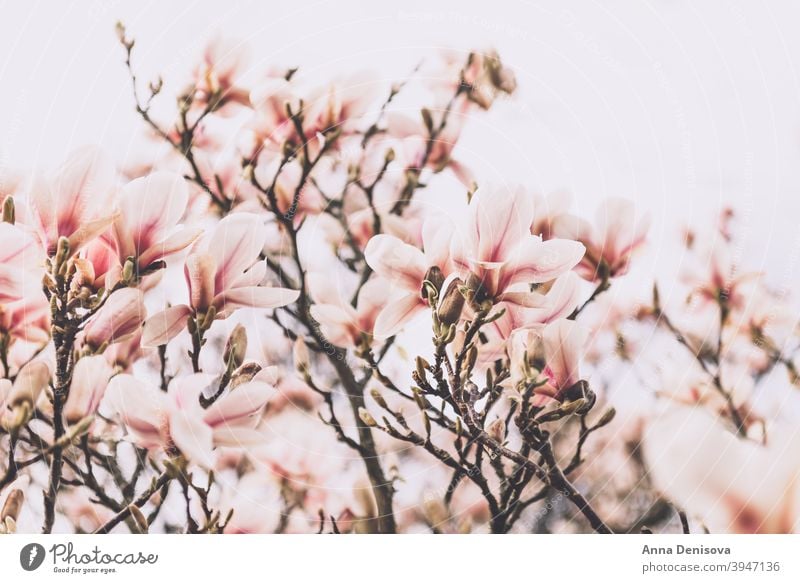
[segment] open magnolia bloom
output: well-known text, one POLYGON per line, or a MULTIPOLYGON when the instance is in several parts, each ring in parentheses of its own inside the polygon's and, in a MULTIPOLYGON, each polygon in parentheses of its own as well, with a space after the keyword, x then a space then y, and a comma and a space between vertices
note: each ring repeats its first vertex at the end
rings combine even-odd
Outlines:
POLYGON ((248 103, 248 91, 240 86, 241 78, 248 66, 249 55, 244 44, 228 39, 217 37, 210 41, 203 50, 200 62, 196 67, 193 76, 195 93, 193 97, 199 105, 221 110, 230 104, 244 105, 248 103))
POLYGON ((533 382, 537 385, 533 393, 538 396, 535 405, 543 405, 552 400, 560 402, 582 397, 580 363, 588 336, 588 330, 579 323, 564 319, 558 319, 551 323, 532 329, 517 330, 512 336, 508 351, 512 383, 533 382))
POLYGON ((384 234, 374 236, 369 241, 364 252, 366 261, 376 274, 391 283, 398 292, 377 317, 374 326, 374 334, 378 337, 386 337, 392 335, 421 311, 428 306, 428 300, 422 286, 426 280, 437 286, 441 287, 445 279, 452 271, 449 246, 452 235, 452 229, 446 221, 437 217, 432 217, 423 224, 422 233, 422 250, 392 235, 384 234))
POLYGON ((189 195, 185 180, 180 175, 164 172, 156 172, 145 177, 136 179, 129 183, 121 190, 118 203, 119 212, 113 224, 113 236, 115 247, 120 264, 124 264, 128 258, 133 258, 138 273, 146 272, 154 263, 187 247, 200 236, 202 230, 197 227, 185 228, 175 231, 176 226, 185 211, 189 195))
POLYGON ((507 301, 524 305, 525 299, 511 287, 517 284, 539 284, 551 281, 573 268, 583 257, 585 250, 584 245, 577 241, 565 239, 551 239, 543 242, 540 237, 531 234, 530 228, 534 221, 535 212, 533 197, 522 188, 517 188, 512 191, 481 189, 475 193, 469 205, 469 212, 465 227, 452 239, 451 254, 455 266, 463 273, 474 293, 474 301, 479 304, 487 300, 494 302, 507 301))
POLYGON ((769 432, 769 441, 766 446, 734 435, 725 429, 711 414, 699 407, 673 407, 652 421, 646 431, 644 439, 645 459, 658 489, 714 532, 749 533, 791 533, 800 531, 800 436, 795 427, 774 426, 769 432))
POLYGON ((268 400, 276 392, 272 386, 260 380, 248 382, 231 389, 204 410, 200 403, 200 395, 214 382, 210 375, 197 374, 176 378, 170 384, 166 393, 128 374, 113 377, 108 387, 107 396, 111 410, 120 417, 132 441, 141 447, 149 449, 162 449, 170 455, 181 454, 191 462, 209 470, 214 464, 213 451, 216 446, 245 447, 260 443, 263 435, 254 429, 268 400))
POLYGON ((100 150, 94 147, 84 147, 73 152, 54 176, 49 179, 36 178, 30 186, 29 199, 34 221, 43 247, 50 256, 55 253, 59 238, 64 237, 69 241, 70 252, 75 253, 92 240, 100 235, 111 225, 115 218, 113 199, 117 189, 116 171, 110 159, 100 150))
POLYGON ((628 270, 632 254, 644 243, 649 226, 649 218, 637 219, 634 202, 620 198, 608 198, 597 210, 594 224, 573 215, 563 214, 553 220, 553 232, 555 236, 578 240, 586 245, 586 253, 577 268, 578 274, 589 281, 624 275, 628 270))
POLYGON ((290 304, 298 298, 299 293, 293 290, 259 285, 265 277, 266 264, 258 259, 264 245, 265 234, 261 218, 251 213, 237 213, 225 217, 208 236, 197 243, 186 259, 185 272, 189 293, 189 304, 173 306, 151 317, 145 322, 142 342, 143 346, 157 346, 165 344, 184 329, 190 317, 202 316, 211 320, 225 318, 237 309, 245 307, 260 308, 273 308, 290 304))

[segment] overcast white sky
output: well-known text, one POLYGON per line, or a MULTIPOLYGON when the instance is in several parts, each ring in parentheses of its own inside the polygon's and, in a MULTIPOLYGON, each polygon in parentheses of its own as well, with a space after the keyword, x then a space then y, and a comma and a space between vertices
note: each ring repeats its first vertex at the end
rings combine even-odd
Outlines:
POLYGON ((183 79, 204 40, 216 33, 246 40, 255 50, 254 66, 299 65, 322 74, 368 68, 388 77, 404 75, 422 57, 438 47, 496 47, 517 72, 520 88, 517 98, 471 126, 458 153, 473 164, 482 180, 522 181, 536 191, 570 189, 586 214, 606 195, 634 198, 654 215, 653 243, 659 248, 665 235, 673 236, 676 220, 703 222, 720 204, 731 203, 742 209, 752 265, 791 266, 779 274, 784 283, 797 280, 800 240, 796 227, 800 203, 800 40, 800 2, 723 0, 695 3, 682 0, 546 2, 501 1, 405 2, 294 1, 290 2, 130 2, 97 0, 80 2, 2 2, 0 25, 0 148, 3 166, 27 168, 54 166, 71 147, 90 142, 104 144, 118 156, 124 156, 139 125, 131 110, 131 96, 112 25, 121 18, 138 41, 138 58, 145 77, 161 72, 167 80, 183 79))

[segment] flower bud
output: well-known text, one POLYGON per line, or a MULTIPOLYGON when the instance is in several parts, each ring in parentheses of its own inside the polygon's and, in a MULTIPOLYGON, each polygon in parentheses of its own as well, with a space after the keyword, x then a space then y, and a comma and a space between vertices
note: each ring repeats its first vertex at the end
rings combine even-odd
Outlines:
MULTIPOLYGON (((439 293, 445 280, 444 276, 441 270, 438 266, 432 266, 427 271, 423 280, 427 282, 439 293)), ((421 299, 427 299, 427 296, 424 284, 421 290, 421 299)))
POLYGON ((16 522, 21 511, 25 496, 23 491, 19 489, 14 489, 7 497, 0 513, 0 523, 5 523, 9 518, 16 522))
POLYGON ((612 407, 605 411, 601 417, 597 422, 594 427, 596 428, 600 428, 612 422, 616 415, 616 409, 612 407))
POLYGON ((50 369, 46 363, 42 361, 34 361, 25 365, 20 371, 7 398, 7 402, 11 407, 26 404, 33 408, 41 393, 49 384, 51 377, 50 369))
POLYGON ((386 409, 388 408, 387 404, 385 400, 381 394, 377 389, 373 388, 370 393, 372 398, 381 408, 386 409))
POLYGON ((296 370, 302 374, 306 374, 310 366, 310 357, 308 348, 303 339, 298 336, 293 345, 293 357, 296 370))
POLYGON ((370 413, 364 408, 359 408, 358 413, 361 420, 366 426, 371 427, 376 427, 377 423, 370 413))
POLYGON ((248 342, 246 328, 240 324, 237 324, 231 333, 226 344, 223 355, 223 359, 227 366, 234 368, 238 368, 243 364, 247 349, 248 342))
POLYGON ((135 525, 137 529, 140 534, 148 534, 149 527, 147 519, 142 512, 139 507, 132 503, 129 507, 129 511, 135 525))
POLYGON ((5 199, 3 203, 2 214, 2 220, 6 223, 15 224, 15 206, 13 197, 10 196, 5 199))
POLYGON ((457 277, 452 276, 444 283, 440 296, 439 305, 437 311, 438 319, 445 325, 450 325, 457 324, 461 316, 465 301, 464 295, 461 293, 460 288, 464 283, 457 277))
POLYGON ((109 344, 123 340, 138 330, 146 316, 142 292, 134 288, 126 288, 111 293, 105 303, 85 327, 85 342, 95 350, 105 343, 109 344))
POLYGON ((497 418, 487 427, 486 432, 491 438, 501 444, 505 439, 506 425, 504 419, 500 418, 497 418))
POLYGON ((68 396, 64 406, 64 416, 68 424, 72 425, 95 413, 104 394, 113 370, 104 356, 98 355, 80 358, 75 366, 68 396))

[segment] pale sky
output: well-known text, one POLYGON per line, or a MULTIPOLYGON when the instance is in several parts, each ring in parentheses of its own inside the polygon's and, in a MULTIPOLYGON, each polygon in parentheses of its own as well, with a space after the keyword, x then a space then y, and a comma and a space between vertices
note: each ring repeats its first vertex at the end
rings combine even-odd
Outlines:
POLYGON ((167 82, 182 83, 204 41, 216 34, 243 40, 254 48, 253 70, 296 65, 327 79, 332 73, 369 69, 389 78, 404 76, 421 58, 440 48, 496 48, 517 73, 520 90, 515 99, 470 127, 458 152, 461 159, 472 163, 480 180, 522 182, 538 193, 563 188, 572 192, 582 213, 590 216, 598 200, 611 195, 630 197, 653 215, 652 252, 673 244, 678 221, 709 227, 713 210, 726 203, 739 207, 747 237, 746 253, 755 268, 769 267, 783 283, 797 279, 800 239, 796 232, 800 193, 800 38, 796 33, 800 4, 788 0, 775 2, 652 0, 556 2, 503 1, 403 2, 132 2, 94 0, 79 2, 2 2, 0 25, 0 161, 4 168, 54 167, 76 145, 99 142, 121 159, 129 152, 139 127, 113 26, 121 18, 137 41, 138 66, 145 79, 161 73, 167 82))

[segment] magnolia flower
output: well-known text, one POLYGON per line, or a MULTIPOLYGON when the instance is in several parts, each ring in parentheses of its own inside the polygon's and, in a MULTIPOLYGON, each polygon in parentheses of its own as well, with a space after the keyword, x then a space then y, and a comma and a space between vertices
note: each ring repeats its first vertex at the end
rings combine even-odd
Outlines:
POLYGON ((777 425, 770 428, 768 447, 737 437, 725 430, 723 426, 701 407, 675 407, 657 417, 646 430, 644 437, 644 455, 656 487, 690 514, 696 517, 713 532, 748 533, 791 533, 800 531, 800 466, 797 453, 800 441, 794 428, 777 425))
POLYGON ((529 232, 534 218, 533 198, 520 188, 512 192, 480 190, 474 195, 470 203, 466 229, 452 240, 451 252, 454 264, 471 276, 477 301, 507 301, 524 304, 523 295, 509 293, 515 284, 539 284, 551 281, 573 268, 583 257, 586 248, 575 240, 555 239, 544 241, 529 232))
POLYGON ((0 304, 0 334, 4 335, 11 339, 37 344, 42 344, 48 341, 50 337, 50 305, 43 293, 38 291, 12 303, 0 304))
POLYGON ((586 245, 587 250, 577 269, 580 276, 589 281, 597 281, 609 277, 624 275, 628 270, 632 255, 644 242, 649 226, 649 218, 636 220, 635 205, 629 200, 618 198, 609 198, 601 205, 596 214, 595 224, 591 225, 586 221, 575 216, 566 214, 557 217, 554 222, 553 231, 556 236, 578 240, 586 245))
POLYGON ((99 348, 105 344, 110 344, 124 340, 139 330, 146 315, 142 291, 135 288, 125 288, 110 293, 104 304, 85 326, 83 338, 85 343, 95 349, 99 348))
POLYGON ((365 337, 371 337, 374 333, 377 319, 387 302, 388 286, 385 281, 374 279, 366 283, 360 290, 356 308, 352 307, 347 299, 342 298, 321 280, 322 276, 312 275, 309 281, 314 298, 317 302, 310 308, 311 314, 318 323, 323 334, 330 343, 342 347, 354 347, 360 345, 365 337))
POLYGON ((194 97, 196 102, 202 105, 211 104, 217 111, 228 104, 248 104, 248 91, 239 86, 240 78, 246 70, 249 58, 248 52, 243 45, 218 37, 208 43, 203 52, 201 61, 194 71, 196 93, 194 97))
MULTIPOLYGON (((438 132, 435 139, 431 141, 428 130, 422 117, 412 118, 398 112, 388 112, 386 118, 388 135, 400 142, 396 153, 399 157, 398 161, 408 169, 422 170, 428 168, 437 173, 449 168, 465 187, 470 188, 474 186, 473 176, 465 166, 451 156, 460 136, 464 120, 463 111, 450 116, 444 128, 438 132)), ((434 127, 438 127, 440 120, 433 119, 434 127)))
POLYGON ((104 394, 109 381, 114 371, 104 355, 82 357, 75 365, 67 399, 64 405, 64 417, 68 423, 76 423, 86 417, 95 413, 104 394))
POLYGON ((30 415, 36 405, 37 401, 48 385, 51 379, 51 368, 44 362, 37 359, 25 365, 18 373, 13 383, 7 379, 0 379, 0 425, 9 431, 18 428, 30 419, 30 415))
POLYGON ((304 113, 304 130, 309 137, 338 129, 345 134, 353 130, 367 112, 374 101, 378 84, 375 78, 368 74, 359 74, 330 82, 319 89, 307 99, 309 105, 304 113))
POLYGON ((119 415, 133 442, 142 448, 152 449, 161 448, 169 454, 179 452, 194 463, 208 469, 214 467, 213 451, 216 446, 246 446, 261 442, 262 435, 254 429, 267 402, 274 392, 274 387, 262 381, 251 381, 231 389, 206 409, 201 408, 199 397, 210 384, 212 379, 209 375, 195 374, 175 379, 170 383, 166 393, 128 374, 120 374, 109 382, 108 393, 112 410, 119 415))
POLYGON ((68 239, 71 253, 76 253, 85 245, 105 231, 115 219, 112 200, 116 190, 116 172, 110 160, 99 150, 93 147, 84 147, 73 152, 54 177, 49 180, 38 179, 31 185, 30 200, 34 220, 44 249, 52 256, 55 252, 59 238, 64 237, 68 239))
POLYGON ((463 73, 464 82, 470 84, 470 90, 467 95, 469 100, 483 109, 489 109, 500 94, 512 94, 516 89, 516 79, 512 70, 503 65, 496 50, 485 53, 472 53, 469 57, 468 64, 463 73))
POLYGON ((12 301, 33 295, 36 291, 41 289, 41 270, 36 268, 40 262, 39 253, 35 240, 19 227, 0 221, 0 302, 12 301))
POLYGON ((114 242, 119 261, 123 263, 131 256, 136 262, 139 272, 144 272, 156 262, 189 246, 201 233, 200 228, 184 228, 173 233, 174 229, 184 212, 188 201, 188 187, 180 175, 163 172, 156 172, 145 177, 136 179, 126 185, 121 191, 118 203, 119 212, 113 226, 114 242))
POLYGON ((545 293, 523 291, 505 293, 508 300, 498 303, 497 307, 504 310, 504 314, 492 323, 494 328, 502 339, 507 339, 517 330, 534 328, 569 316, 577 307, 580 301, 580 280, 577 275, 572 272, 568 272, 555 280, 549 290, 545 293))
POLYGON ((570 320, 562 319, 551 323, 544 327, 542 334, 542 344, 546 366, 542 372, 547 380, 546 384, 534 390, 537 394, 544 395, 560 401, 564 399, 568 390, 577 384, 581 379, 579 367, 583 348, 588 337, 588 330, 576 322, 570 320))
POLYGON ((423 290, 423 284, 428 278, 441 279, 435 285, 441 286, 445 277, 452 271, 449 248, 452 232, 447 223, 429 220, 423 225, 422 236, 423 251, 407 243, 392 235, 382 234, 371 238, 365 249, 366 262, 376 273, 396 286, 402 293, 388 302, 376 319, 373 331, 376 337, 384 337, 392 335, 428 305, 428 299, 423 290))
POLYGON ((273 150, 279 148, 287 141, 296 140, 296 130, 287 110, 287 105, 294 113, 300 109, 300 99, 296 94, 291 82, 283 76, 270 77, 251 91, 250 96, 250 104, 254 111, 253 118, 249 123, 240 147, 245 157, 253 159, 261 152, 264 147, 271 146, 273 150))
POLYGON ((261 218, 250 213, 235 213, 226 217, 219 222, 211 234, 197 243, 186 259, 185 272, 189 290, 189 304, 173 306, 151 317, 145 323, 142 342, 144 346, 157 346, 165 344, 179 333, 186 325, 190 317, 212 314, 215 319, 226 318, 237 309, 245 307, 262 308, 276 308, 293 302, 299 297, 299 292, 283 288, 259 286, 265 275, 266 264, 258 259, 264 245, 265 236, 261 218))

